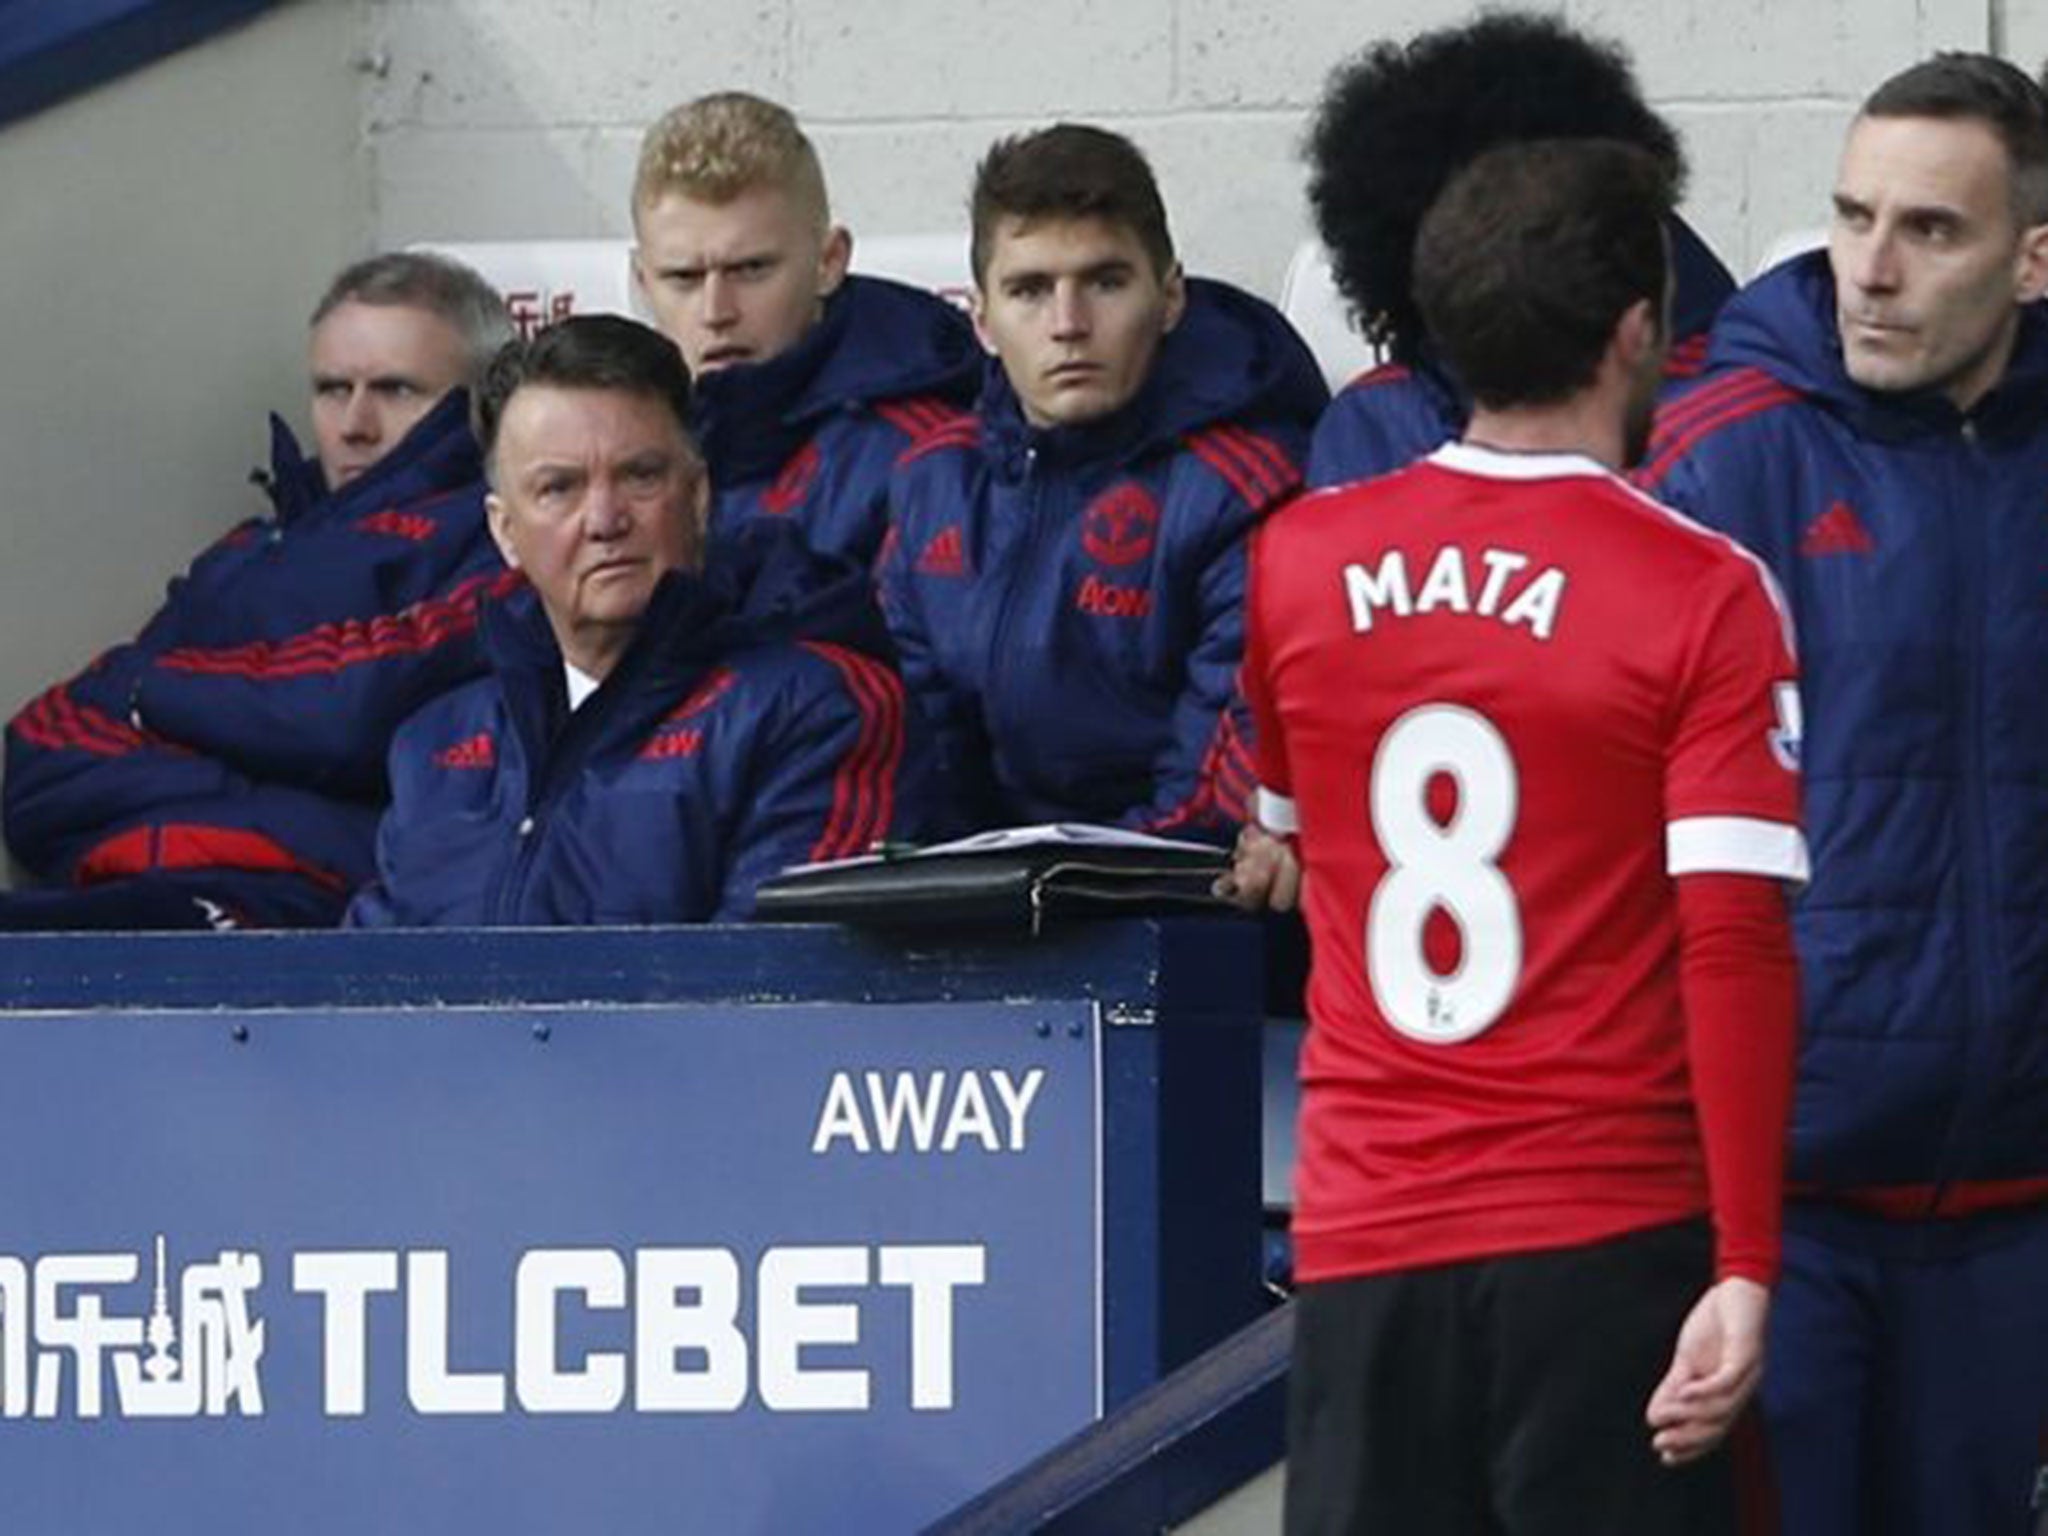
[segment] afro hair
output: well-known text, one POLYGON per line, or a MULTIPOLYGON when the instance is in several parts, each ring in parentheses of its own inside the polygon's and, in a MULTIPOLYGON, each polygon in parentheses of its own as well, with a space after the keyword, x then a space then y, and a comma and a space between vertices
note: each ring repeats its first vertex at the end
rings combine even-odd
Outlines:
POLYGON ((1609 138, 1646 150, 1667 168, 1675 194, 1682 191, 1686 165, 1676 132, 1644 102, 1626 54, 1618 45, 1576 33, 1557 16, 1498 10, 1464 26, 1423 33, 1407 43, 1375 43, 1334 70, 1304 145, 1310 169, 1309 197, 1319 232, 1331 255, 1335 280, 1365 338, 1408 364, 1419 357, 1424 327, 1411 293, 1413 243, 1425 213, 1452 176, 1481 151, 1498 143, 1544 138, 1609 138))

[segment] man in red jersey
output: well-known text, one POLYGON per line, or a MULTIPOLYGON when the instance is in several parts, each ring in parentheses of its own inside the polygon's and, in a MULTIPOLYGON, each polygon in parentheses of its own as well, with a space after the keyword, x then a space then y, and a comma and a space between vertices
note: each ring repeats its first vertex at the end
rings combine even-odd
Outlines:
POLYGON ((1300 1307, 1290 1396, 1288 1533, 1509 1531, 1521 1536, 1720 1531, 1733 1527, 1734 1483, 1719 1445, 1757 1384, 1778 1229, 1796 982, 1781 886, 1807 870, 1797 816, 1795 668, 1786 620, 1757 561, 1629 488, 1615 473, 1643 447, 1667 335, 1669 174, 1641 151, 1603 140, 1506 145, 1474 161, 1431 212, 1418 239, 1417 294, 1432 334, 1476 403, 1465 437, 1393 476, 1304 498, 1267 522, 1254 545, 1244 682, 1258 724, 1259 818, 1227 882, 1248 905, 1304 899, 1313 946, 1294 1233, 1300 1307))

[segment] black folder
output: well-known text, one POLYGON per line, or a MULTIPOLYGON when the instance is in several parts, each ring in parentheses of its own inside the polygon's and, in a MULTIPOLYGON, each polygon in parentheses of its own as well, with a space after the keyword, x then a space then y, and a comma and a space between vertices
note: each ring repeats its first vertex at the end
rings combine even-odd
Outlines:
POLYGON ((1063 824, 1011 829, 945 844, 788 869, 757 888, 757 921, 836 921, 878 927, 1010 928, 1037 934, 1051 918, 1235 911, 1211 893, 1212 882, 1229 866, 1225 849, 1121 833, 1113 829, 1063 824))

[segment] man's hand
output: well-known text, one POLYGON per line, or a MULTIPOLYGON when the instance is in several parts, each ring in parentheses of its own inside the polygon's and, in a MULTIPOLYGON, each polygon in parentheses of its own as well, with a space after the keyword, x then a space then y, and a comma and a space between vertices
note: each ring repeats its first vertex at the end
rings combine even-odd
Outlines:
POLYGON ((1666 1465, 1677 1466, 1703 1457, 1723 1439, 1761 1379, 1769 1290, 1754 1281, 1731 1277, 1710 1287, 1693 1307, 1681 1328, 1671 1365, 1649 1399, 1645 1417, 1652 1431, 1652 1448, 1666 1465))
POLYGON ((1231 870, 1218 877, 1213 886, 1214 894, 1250 912, 1269 908, 1282 912, 1294 910, 1299 900, 1302 875, 1299 863, 1289 843, 1253 825, 1243 827, 1234 846, 1231 870))

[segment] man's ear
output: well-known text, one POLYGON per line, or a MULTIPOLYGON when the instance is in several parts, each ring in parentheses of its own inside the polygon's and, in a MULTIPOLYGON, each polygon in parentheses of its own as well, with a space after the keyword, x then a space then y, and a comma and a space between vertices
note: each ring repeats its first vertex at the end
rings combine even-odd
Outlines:
POLYGON ((827 298, 841 286, 848 272, 853 246, 852 236, 845 227, 835 225, 827 233, 820 255, 817 293, 821 300, 827 298))
POLYGON ((991 357, 998 355, 998 350, 987 323, 987 304, 982 286, 978 281, 968 294, 968 313, 978 340, 984 352, 991 357))
POLYGON ((694 548, 690 568, 695 571, 703 570, 708 553, 709 520, 713 496, 709 468, 700 461, 695 479, 690 516, 694 534, 694 548))
POLYGON ((1162 333, 1172 331, 1184 315, 1187 301, 1186 284, 1183 267, 1176 261, 1164 278, 1162 286, 1166 303, 1162 333))
POLYGON ((485 496, 485 507, 490 534, 506 566, 514 570, 521 569, 517 552, 509 533, 511 511, 500 495, 494 491, 485 496))
POLYGON ((1648 357, 1660 354, 1663 346, 1662 322, 1659 307, 1646 297, 1629 304, 1617 321, 1613 344, 1617 350, 1618 360, 1631 375, 1646 367, 1648 357))
POLYGON ((2032 225, 2022 230, 2016 264, 2016 300, 2023 304, 2033 303, 2048 293, 2048 223, 2032 225))

